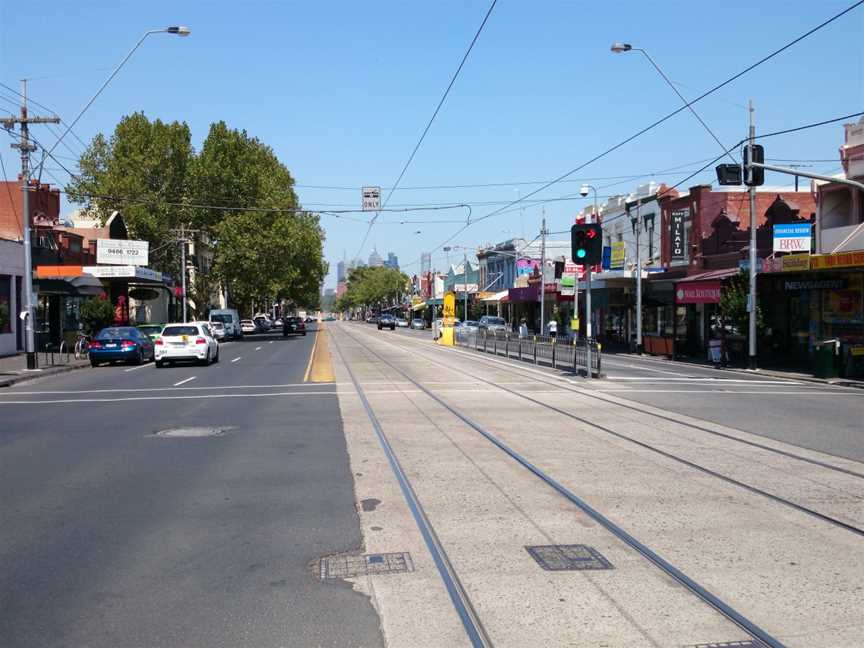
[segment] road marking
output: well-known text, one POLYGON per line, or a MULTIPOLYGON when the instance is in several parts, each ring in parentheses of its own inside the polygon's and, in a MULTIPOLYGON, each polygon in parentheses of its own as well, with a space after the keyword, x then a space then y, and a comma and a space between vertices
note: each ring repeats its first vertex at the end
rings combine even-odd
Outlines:
POLYGON ((303 382, 308 382, 318 342, 319 336, 316 334, 312 349, 308 361, 306 370, 304 374, 303 382))
POLYGON ((614 376, 608 376, 605 380, 614 381, 636 381, 649 382, 653 384, 689 382, 708 383, 742 383, 756 385, 760 384, 781 385, 802 385, 801 381, 783 380, 733 379, 726 378, 706 377, 696 377, 682 378, 672 377, 668 378, 650 377, 614 376))
MULTIPOLYGON (((143 392, 178 391, 172 387, 163 387, 161 388, 129 388, 107 389, 65 390, 12 391, 0 390, 0 397, 22 395, 52 395, 98 393, 143 392)), ((280 388, 295 387, 314 388, 320 386, 313 383, 281 383, 279 384, 241 385, 186 387, 178 388, 182 390, 218 390, 280 388)), ((378 384, 391 385, 393 381, 386 381, 378 384)), ((343 382, 339 385, 351 385, 352 383, 343 382)))
POLYGON ((230 361, 232 362, 230 363, 235 363, 242 359, 242 356, 239 356, 230 361))
POLYGON ((0 401, 0 405, 19 405, 52 404, 87 403, 95 402, 104 403, 114 403, 132 401, 173 400, 209 399, 218 398, 245 398, 278 397, 320 395, 336 395, 338 391, 296 391, 294 392, 284 392, 253 394, 203 394, 176 396, 151 396, 116 398, 94 398, 51 400, 39 401, 35 400, 29 401, 25 400, 19 401, 0 401))
POLYGON ((254 349, 256 351, 260 351, 262 347, 263 346, 259 346, 254 349))
POLYGON ((178 387, 184 384, 192 381, 196 379, 196 376, 193 376, 178 382, 173 385, 174 387, 178 387))
POLYGON ((147 364, 143 364, 130 368, 124 370, 124 372, 130 372, 138 370, 143 368, 156 366, 155 365, 154 363, 149 363, 147 364))
POLYGON ((271 340, 271 341, 268 342, 268 344, 272 344, 275 342, 271 340))

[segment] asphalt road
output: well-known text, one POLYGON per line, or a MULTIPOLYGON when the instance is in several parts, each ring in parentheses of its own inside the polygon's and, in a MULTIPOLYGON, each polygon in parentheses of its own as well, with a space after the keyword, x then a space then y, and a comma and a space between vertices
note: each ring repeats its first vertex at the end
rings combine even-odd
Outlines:
MULTIPOLYGON (((772 439, 858 461, 864 460, 864 390, 760 375, 747 372, 726 370, 680 362, 671 362, 647 356, 603 354, 604 380, 587 382, 580 378, 572 378, 582 385, 636 402, 659 407, 671 413, 677 413, 732 427, 772 439)), ((431 331, 397 330, 397 334, 431 341, 431 331)), ((525 363, 513 361, 515 367, 525 363)))
POLYGON ((334 384, 303 383, 316 334, 305 337, 254 336, 222 346, 220 363, 205 367, 187 365, 168 368, 111 366, 77 371, 0 390, 0 521, 0 646, 177 647, 383 646, 378 617, 367 598, 344 585, 320 583, 310 567, 319 556, 360 548, 361 541, 352 483, 334 384), (153 433, 178 426, 230 427, 221 437, 163 438, 153 433))

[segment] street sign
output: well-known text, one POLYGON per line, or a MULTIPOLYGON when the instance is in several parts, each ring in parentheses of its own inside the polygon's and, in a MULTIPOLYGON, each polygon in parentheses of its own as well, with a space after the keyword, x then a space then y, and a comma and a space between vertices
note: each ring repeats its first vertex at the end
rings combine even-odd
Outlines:
POLYGON ((670 256, 672 260, 683 260, 686 256, 686 248, 687 242, 685 239, 685 230, 684 226, 685 220, 689 213, 689 209, 680 209, 671 211, 670 218, 670 230, 671 252, 670 256))
POLYGON ((603 270, 607 270, 611 269, 611 246, 604 246, 603 249, 601 266, 603 270))
MULTIPOLYGON (((745 272, 749 272, 750 266, 750 259, 741 259, 738 264, 740 270, 745 272)), ((757 258, 756 272, 761 274, 764 270, 764 260, 761 258, 757 258)))
POLYGON ((381 208, 380 187, 376 186, 364 186, 362 189, 362 211, 379 211, 381 208))
POLYGON ((788 223, 786 224, 777 224, 773 225, 773 252, 809 252, 811 248, 811 223, 788 223))
POLYGON ((148 266, 149 241, 108 239, 97 239, 97 264, 131 265, 148 266))

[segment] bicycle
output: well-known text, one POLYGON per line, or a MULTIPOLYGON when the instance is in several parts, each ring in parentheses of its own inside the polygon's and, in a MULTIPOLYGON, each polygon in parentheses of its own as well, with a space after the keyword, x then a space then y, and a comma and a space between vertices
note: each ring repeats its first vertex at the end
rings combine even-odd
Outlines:
POLYGON ((89 357, 90 340, 90 336, 78 333, 76 343, 74 349, 74 355, 76 359, 81 359, 89 357))

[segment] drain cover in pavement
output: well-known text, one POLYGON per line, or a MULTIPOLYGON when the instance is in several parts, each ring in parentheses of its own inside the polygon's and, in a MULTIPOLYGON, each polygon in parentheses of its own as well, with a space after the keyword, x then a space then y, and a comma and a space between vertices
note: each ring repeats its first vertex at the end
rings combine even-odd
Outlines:
POLYGON ((575 570, 598 570, 613 569, 611 563, 593 548, 585 545, 547 545, 545 546, 525 546, 527 551, 544 570, 554 571, 575 570))
POLYGON ((180 427, 164 429, 156 432, 154 436, 165 437, 176 437, 195 438, 221 436, 235 428, 230 427, 221 426, 189 426, 185 427, 180 427))
POLYGON ((687 648, 762 648, 762 644, 751 640, 745 640, 741 641, 721 642, 695 644, 687 648))
POLYGON ((388 553, 359 555, 340 555, 327 557, 320 559, 320 576, 322 580, 346 578, 367 575, 380 575, 415 571, 409 552, 388 553))

